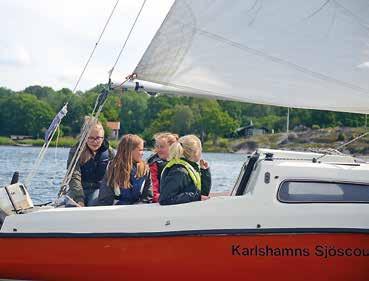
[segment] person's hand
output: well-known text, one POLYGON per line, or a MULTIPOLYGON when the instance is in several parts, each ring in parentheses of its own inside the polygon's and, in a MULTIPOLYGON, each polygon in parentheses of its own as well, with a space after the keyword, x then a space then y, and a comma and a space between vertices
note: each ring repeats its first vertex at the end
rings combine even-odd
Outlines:
POLYGON ((204 169, 208 169, 209 167, 209 166, 208 162, 203 159, 201 159, 200 162, 200 168, 204 169))
POLYGON ((201 201, 207 200, 211 198, 209 196, 201 195, 201 201))
POLYGON ((83 201, 79 201, 81 202, 77 202, 80 208, 81 207, 85 207, 85 205, 83 201))

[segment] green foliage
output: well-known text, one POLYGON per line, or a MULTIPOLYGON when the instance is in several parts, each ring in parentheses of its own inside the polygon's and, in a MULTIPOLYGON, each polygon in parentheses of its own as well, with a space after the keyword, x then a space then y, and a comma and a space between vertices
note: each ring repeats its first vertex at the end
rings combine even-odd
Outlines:
MULTIPOLYGON (((212 147, 219 146, 219 138, 232 134, 238 127, 250 124, 251 119, 256 127, 265 127, 276 132, 284 132, 286 128, 287 109, 286 108, 227 101, 208 100, 190 97, 184 97, 161 95, 154 97, 130 91, 122 93, 114 89, 110 94, 100 115, 100 119, 108 135, 110 131, 106 125, 107 121, 121 121, 121 135, 127 133, 140 134, 148 141, 157 131, 171 131, 181 135, 193 133, 201 137, 203 141, 213 142, 212 147)), ((85 116, 91 113, 98 95, 106 85, 100 84, 88 91, 73 93, 70 89, 64 88, 55 92, 52 88, 35 85, 27 87, 24 91, 16 93, 9 89, 0 87, 0 135, 6 135, 15 134, 41 136, 57 112, 68 102, 68 114, 63 120, 61 126, 61 136, 78 136, 85 116)), ((339 126, 359 127, 365 125, 365 115, 301 109, 290 109, 290 129, 300 125, 315 129, 339 126)), ((333 135, 338 140, 347 139, 345 135, 333 135)))
POLYGON ((344 141, 345 140, 345 136, 343 132, 339 132, 338 136, 337 137, 337 141, 344 141))
POLYGON ((320 128, 320 126, 316 124, 314 124, 313 126, 312 124, 312 129, 315 130, 319 130, 320 128))
POLYGON ((187 134, 191 132, 192 125, 194 122, 194 115, 192 111, 189 106, 185 105, 177 105, 173 108, 169 108, 164 110, 160 112, 158 116, 153 122, 148 131, 149 131, 152 136, 155 132, 166 131, 170 131, 177 134, 182 135, 187 134))
POLYGON ((0 135, 0 145, 14 145, 15 143, 14 141, 7 137, 1 137, 0 135))
POLYGON ((121 130, 122 134, 130 133, 134 134, 138 134, 143 132, 145 128, 145 113, 147 109, 147 103, 148 97, 144 94, 129 91, 123 94, 121 112, 120 110, 121 130))
POLYGON ((13 94, 14 92, 6 88, 2 87, 0 87, 0 99, 3 98, 7 97, 13 94))
POLYGON ((146 120, 148 121, 153 120, 157 118, 160 112, 167 109, 173 108, 175 105, 180 103, 180 98, 175 96, 159 95, 159 96, 148 99, 147 103, 146 120))
POLYGON ((45 131, 52 119, 54 114, 52 109, 49 105, 42 101, 39 101, 35 96, 28 94, 16 94, 16 95, 8 97, 1 101, 0 124, 0 135, 21 134, 39 136, 45 131))
POLYGON ((48 97, 50 95, 54 93, 53 89, 49 87, 43 87, 36 85, 34 86, 30 86, 25 89, 24 92, 25 93, 31 94, 35 96, 39 99, 43 99, 48 97))
POLYGON ((215 140, 219 136, 223 136, 234 131, 240 124, 234 119, 226 112, 222 110, 222 109, 216 100, 200 100, 197 106, 197 111, 196 126, 197 130, 201 136, 210 136, 215 140))
POLYGON ((286 129, 286 118, 285 116, 269 115, 265 115, 267 116, 260 117, 253 120, 255 126, 258 127, 265 127, 269 129, 271 131, 273 128, 276 132, 281 131, 285 131, 286 129))

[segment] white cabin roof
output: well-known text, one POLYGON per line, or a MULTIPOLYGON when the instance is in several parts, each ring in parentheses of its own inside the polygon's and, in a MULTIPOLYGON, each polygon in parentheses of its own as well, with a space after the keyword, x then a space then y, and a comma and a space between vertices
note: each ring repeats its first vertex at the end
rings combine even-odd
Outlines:
POLYGON ((291 161, 295 160, 299 160, 299 161, 303 159, 310 160, 314 159, 314 158, 321 162, 325 162, 348 163, 352 163, 365 162, 362 160, 349 155, 333 155, 329 154, 325 155, 322 153, 307 152, 291 151, 282 150, 266 149, 259 149, 258 151, 260 154, 265 156, 268 153, 272 153, 274 159, 287 159, 291 161))

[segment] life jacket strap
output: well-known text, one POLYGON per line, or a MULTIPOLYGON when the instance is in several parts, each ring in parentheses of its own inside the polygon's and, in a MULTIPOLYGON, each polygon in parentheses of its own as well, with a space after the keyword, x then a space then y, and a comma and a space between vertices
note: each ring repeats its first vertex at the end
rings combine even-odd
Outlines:
POLYGON ((173 158, 175 159, 170 160, 165 166, 161 174, 162 175, 167 168, 170 168, 175 165, 180 165, 184 167, 188 173, 191 179, 195 185, 198 190, 201 191, 201 176, 199 172, 195 170, 195 168, 185 160, 179 159, 173 158))

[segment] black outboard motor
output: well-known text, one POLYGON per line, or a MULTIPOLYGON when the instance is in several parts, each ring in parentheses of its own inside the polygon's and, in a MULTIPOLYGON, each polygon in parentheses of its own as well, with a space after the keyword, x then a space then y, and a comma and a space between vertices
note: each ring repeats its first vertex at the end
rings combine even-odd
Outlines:
MULTIPOLYGON (((17 183, 18 183, 19 179, 19 172, 17 171, 15 171, 12 177, 10 185, 11 183, 11 185, 17 183)), ((8 214, 0 208, 0 229, 2 225, 5 219, 5 218, 8 214)), ((13 202, 11 197, 9 197, 9 199, 11 202, 15 210, 15 207, 14 202, 13 202)), ((4 187, 5 190, 6 188, 7 193, 9 192, 7 188, 8 187, 4 187)))
POLYGON ((13 184, 18 183, 19 179, 19 172, 17 171, 15 171, 12 177, 10 185, 11 184, 13 184))
POLYGON ((34 207, 32 200, 26 188, 22 183, 18 182, 19 178, 19 171, 14 172, 14 173, 10 184, 6 186, 2 187, 0 185, 0 209, 1 213, 5 213, 7 215, 22 213, 26 210, 28 210, 34 207))

